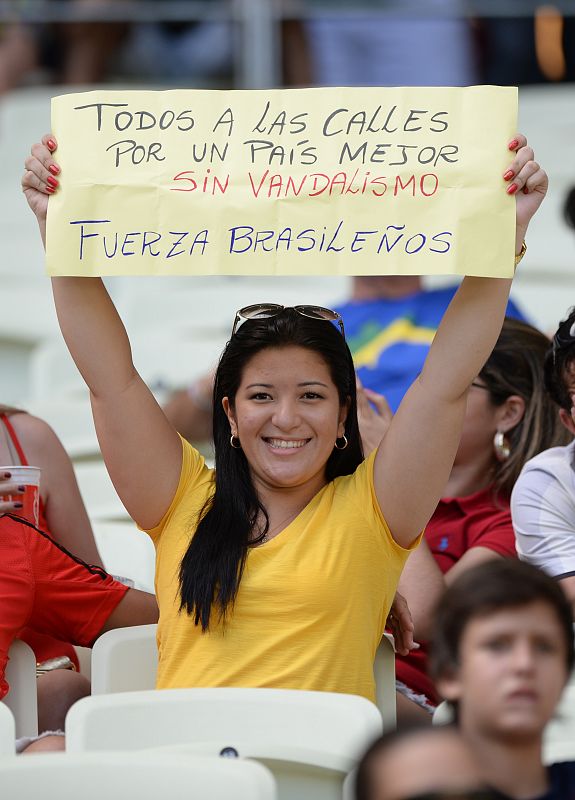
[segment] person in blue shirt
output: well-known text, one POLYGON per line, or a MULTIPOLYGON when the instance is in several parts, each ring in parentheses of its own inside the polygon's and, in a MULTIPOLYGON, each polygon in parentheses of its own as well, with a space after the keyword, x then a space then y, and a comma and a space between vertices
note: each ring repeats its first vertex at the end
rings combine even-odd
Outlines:
MULTIPOLYGON (((335 308, 345 320, 346 338, 351 351, 359 380, 380 412, 384 413, 388 410, 379 406, 386 401, 392 414, 396 411, 406 391, 421 370, 434 335, 445 311, 457 289, 457 285, 433 289, 425 289, 419 276, 367 276, 353 278, 352 293, 349 301, 335 308), (370 390, 385 397, 385 401, 369 394, 370 390)), ((173 392, 164 406, 164 411, 176 429, 189 441, 201 441, 211 438, 212 403, 212 375, 208 374, 186 387, 173 392)), ((505 315, 528 322, 511 299, 505 315)))
MULTIPOLYGON (((358 376, 364 388, 384 395, 392 412, 396 411, 406 391, 420 371, 442 316, 457 289, 457 285, 433 289, 423 289, 420 276, 384 276, 380 277, 358 277, 354 279, 352 298, 336 309, 345 320, 346 334, 358 376)), ((525 317, 510 299, 505 315, 525 321, 525 317)))

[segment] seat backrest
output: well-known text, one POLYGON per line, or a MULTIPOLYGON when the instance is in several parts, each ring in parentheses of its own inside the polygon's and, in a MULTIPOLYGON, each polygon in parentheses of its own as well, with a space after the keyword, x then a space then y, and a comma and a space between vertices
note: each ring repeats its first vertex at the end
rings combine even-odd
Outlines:
MULTIPOLYGON (((136 527, 132 521, 105 521, 96 519, 92 513, 90 504, 85 503, 90 513, 95 540, 106 570, 112 575, 123 576, 132 580, 135 588, 154 593, 155 558, 155 550, 151 539, 136 527)), ((121 507, 120 500, 116 498, 117 505, 121 507)), ((109 481, 107 474, 105 479, 109 481)), ((101 513, 107 513, 104 509, 101 513)))
POLYGON ((149 689, 155 688, 158 657, 156 639, 156 625, 147 625, 143 626, 135 626, 108 631, 97 639, 92 650, 91 677, 93 695, 149 689))
POLYGON ((0 703, 0 756, 11 755, 15 754, 15 722, 14 717, 10 709, 4 703, 0 703))
POLYGON ((364 698, 348 694, 277 689, 231 688, 194 688, 157 691, 153 690, 102 695, 83 698, 71 708, 66 721, 68 749, 72 752, 96 750, 137 750, 142 748, 207 741, 221 741, 222 747, 235 746, 234 741, 247 741, 274 755, 289 748, 308 750, 333 756, 334 763, 354 761, 368 743, 382 733, 381 716, 376 706, 364 698))
MULTIPOLYGON (((114 630, 101 635, 94 645, 92 653, 92 695, 154 688, 157 669, 156 625, 147 625, 114 630)), ((393 637, 386 634, 383 638, 377 651, 374 666, 374 674, 376 686, 376 704, 382 715, 384 730, 393 730, 396 725, 395 670, 395 655, 393 637)))
POLYGON ((22 758, 0 759, 0 782, 3 798, 29 798, 40 797, 44 800, 101 800, 102 796, 133 798, 140 800, 156 800, 160 797, 168 797, 172 800, 228 800, 277 800, 275 781, 269 771, 259 764, 244 760, 170 754, 136 753, 114 753, 80 754, 54 753, 48 758, 22 758))
POLYGON ((543 759, 546 764, 575 760, 575 675, 572 675, 564 691, 553 718, 546 727, 543 745, 543 759))
POLYGON ((376 704, 382 716, 384 731, 394 730, 396 726, 396 700, 395 677, 395 653, 393 637, 385 633, 377 650, 374 665, 374 674, 376 690, 376 704))
POLYGON ((190 752, 217 755, 223 752, 259 760, 271 769, 278 783, 280 800, 312 797, 316 800, 341 800, 344 779, 366 748, 382 731, 381 715, 375 705, 358 696, 320 692, 272 689, 204 688, 119 693, 93 696, 82 699, 71 708, 66 719, 67 749, 72 753, 101 750, 110 751, 185 747, 190 752))
POLYGON ((21 640, 15 640, 12 644, 9 651, 9 659, 6 669, 6 679, 10 688, 3 701, 10 709, 15 719, 15 729, 17 737, 30 736, 36 736, 38 732, 37 707, 36 658, 31 648, 21 640))

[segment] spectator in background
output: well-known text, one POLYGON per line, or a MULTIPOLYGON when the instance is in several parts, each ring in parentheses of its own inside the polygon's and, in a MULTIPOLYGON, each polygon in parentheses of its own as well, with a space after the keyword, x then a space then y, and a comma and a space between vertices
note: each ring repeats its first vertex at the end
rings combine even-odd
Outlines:
MULTIPOLYGON (((89 681, 78 672, 79 663, 70 639, 62 639, 59 634, 68 631, 80 645, 91 639, 63 613, 65 607, 32 609, 35 595, 41 596, 42 579, 50 575, 66 584, 72 604, 81 598, 84 588, 80 583, 77 596, 73 576, 87 577, 87 584, 97 584, 92 598, 85 592, 93 606, 91 613, 102 615, 99 604, 109 612, 124 596, 125 588, 106 576, 69 457, 54 432, 43 420, 11 407, 0 405, 0 462, 5 468, 0 475, 0 514, 22 514, 22 505, 17 499, 5 500, 23 495, 23 488, 15 484, 8 467, 31 464, 41 469, 39 527, 43 534, 23 526, 16 526, 12 518, 0 516, 1 560, 5 570, 0 577, 0 603, 12 603, 19 608, 3 606, 0 612, 2 623, 0 649, 0 694, 5 693, 6 687, 2 685, 4 665, 8 647, 16 635, 33 648, 39 666, 58 658, 66 668, 42 672, 38 679, 39 731, 62 728, 66 711, 73 702, 91 691, 89 681), (92 577, 73 560, 67 553, 72 553, 92 568, 92 577), (39 610, 44 620, 39 624, 39 610), (103 574, 99 581, 92 578, 103 574)), ((153 622, 156 614, 154 597, 138 591, 134 596, 142 598, 144 616, 136 609, 133 624, 143 624, 145 620, 153 622)), ((91 623, 91 616, 82 620, 87 630, 91 623)))
MULTIPOLYGON (((414 619, 416 640, 422 643, 421 649, 396 660, 396 674, 398 682, 398 718, 400 722, 411 716, 423 717, 426 709, 428 717, 438 698, 427 669, 427 650, 424 641, 429 638, 431 610, 448 585, 460 574, 480 562, 515 556, 515 540, 509 506, 509 498, 515 481, 526 460, 542 450, 566 440, 566 434, 558 420, 554 406, 543 390, 543 365, 550 340, 532 326, 507 318, 493 352, 470 387, 462 435, 454 464, 441 501, 426 528, 422 544, 409 558, 400 581, 400 591, 406 598, 414 619)), ((360 429, 363 437, 364 421, 377 414, 360 402, 360 429)), ((381 429, 368 443, 364 438, 364 447, 367 453, 382 437, 381 429)))
MULTIPOLYGON (((9 649, 15 638, 20 638, 23 629, 62 641, 90 647, 99 635, 112 628, 155 623, 158 617, 154 595, 127 587, 115 580, 101 568, 88 565, 65 550, 47 534, 25 519, 3 512, 0 516, 0 700, 5 696, 9 688, 5 678, 5 670, 9 649)), ((38 728, 41 734, 63 732, 65 715, 72 703, 90 692, 84 677, 68 669, 55 669, 38 677, 38 728)), ((60 736, 48 742, 21 742, 21 747, 33 744, 34 749, 61 749, 63 742, 60 736)))
POLYGON ((537 455, 526 464, 518 480, 512 495, 512 512, 518 553, 520 558, 544 570, 560 582, 570 601, 575 615, 575 442, 571 440, 575 433, 575 307, 556 332, 545 362, 545 387, 558 408, 558 416, 569 435, 570 443, 564 446, 551 448, 537 455))
POLYGON ((468 747, 455 727, 447 726, 431 728, 413 726, 403 730, 388 732, 375 742, 364 755, 356 771, 356 800, 416 800, 416 798, 432 800, 487 800, 494 798, 493 794, 482 791, 483 785, 477 766, 468 747))
MULTIPOLYGON (((482 82, 496 85, 537 84, 548 81, 555 82, 575 80, 575 16, 563 13, 551 3, 531 2, 530 8, 518 7, 515 15, 479 18, 478 22, 482 47, 482 82)), ((513 5, 508 5, 509 10, 513 9, 513 5)))
MULTIPOLYGON (((0 94, 9 91, 24 82, 29 74, 40 68, 48 69, 55 82, 66 84, 87 84, 103 82, 111 59, 115 55, 127 29, 125 23, 99 22, 73 22, 35 23, 27 21, 24 8, 19 19, 2 27, 0 41, 0 94)), ((81 11, 83 6, 97 13, 99 8, 110 4, 110 0, 69 0, 71 21, 76 11, 81 11)))
POLYGON ((351 3, 332 13, 320 9, 307 23, 310 50, 315 84, 330 86, 378 86, 422 86, 467 85, 477 83, 476 55, 470 27, 463 4, 458 0, 404 0, 401 4, 388 1, 379 6, 385 13, 371 14, 365 9, 355 10, 351 3))
POLYGON ((440 601, 435 618, 432 654, 432 672, 441 695, 453 705, 459 731, 472 752, 481 776, 495 791, 499 800, 566 800, 575 796, 575 761, 560 763, 545 767, 542 760, 543 730, 554 714, 562 692, 574 666, 573 626, 570 606, 556 582, 532 566, 515 560, 501 559, 479 565, 459 576, 447 590, 440 601))

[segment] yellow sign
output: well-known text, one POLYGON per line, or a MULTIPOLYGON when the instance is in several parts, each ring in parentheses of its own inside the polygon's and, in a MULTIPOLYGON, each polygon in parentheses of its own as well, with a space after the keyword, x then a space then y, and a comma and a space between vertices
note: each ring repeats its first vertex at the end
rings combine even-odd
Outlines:
POLYGON ((516 132, 517 90, 509 87, 478 86, 465 88, 326 88, 295 90, 215 91, 103 91, 65 95, 52 99, 52 129, 59 143, 56 157, 62 169, 60 191, 50 198, 48 221, 48 270, 51 275, 202 274, 254 275, 281 274, 299 275, 460 274, 510 276, 513 271, 515 200, 506 194, 502 175, 511 158, 506 144, 516 132))

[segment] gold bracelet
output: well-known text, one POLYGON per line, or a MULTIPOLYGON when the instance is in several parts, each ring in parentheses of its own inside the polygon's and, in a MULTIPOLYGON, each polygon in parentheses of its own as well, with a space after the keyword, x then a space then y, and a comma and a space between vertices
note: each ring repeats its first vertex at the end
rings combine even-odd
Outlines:
POLYGON ((523 258, 527 250, 527 248, 525 240, 523 240, 520 251, 519 253, 515 255, 515 270, 523 258))

